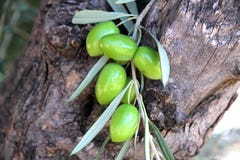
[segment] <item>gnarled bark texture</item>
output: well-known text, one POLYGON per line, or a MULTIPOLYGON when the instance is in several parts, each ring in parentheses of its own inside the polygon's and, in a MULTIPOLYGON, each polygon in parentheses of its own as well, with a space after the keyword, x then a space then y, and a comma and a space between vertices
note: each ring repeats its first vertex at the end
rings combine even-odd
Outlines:
MULTIPOLYGON (((94 159, 97 151, 108 131, 106 127, 93 142, 75 156, 68 157, 71 151, 85 132, 98 117, 99 108, 94 95, 94 81, 77 100, 69 104, 65 104, 67 99, 86 75, 91 66, 96 62, 98 58, 91 58, 87 55, 85 47, 85 38, 92 25, 72 25, 71 20, 76 11, 84 9, 99 9, 110 10, 104 0, 86 0, 50 1, 44 0, 35 23, 30 41, 23 57, 17 62, 10 75, 0 87, 0 159, 8 160, 57 159, 94 159)), ((142 25, 149 29, 161 42, 168 52, 171 64, 171 75, 167 86, 163 88, 161 82, 146 80, 144 96, 146 106, 149 115, 162 131, 176 158, 180 160, 186 159, 197 154, 214 127, 237 96, 236 92, 240 84, 239 80, 240 74, 240 18, 240 2, 236 0, 215 0, 211 1, 195 0, 182 0, 170 1, 158 0, 151 8, 142 25)), ((106 149, 102 155, 102 159, 114 159, 121 146, 109 142, 106 149)), ((143 159, 142 142, 139 142, 139 149, 138 159, 143 159)), ((126 159, 131 159, 133 149, 129 149, 126 159)), ((144 35, 145 42, 153 46, 148 36, 144 35)))

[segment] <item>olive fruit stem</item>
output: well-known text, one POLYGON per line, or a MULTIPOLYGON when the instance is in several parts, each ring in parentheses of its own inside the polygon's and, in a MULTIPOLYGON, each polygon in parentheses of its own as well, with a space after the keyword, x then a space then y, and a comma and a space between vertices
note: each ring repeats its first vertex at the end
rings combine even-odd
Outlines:
POLYGON ((110 139, 110 135, 108 135, 105 139, 100 148, 98 151, 98 153, 96 159, 96 160, 100 160, 100 157, 105 147, 109 141, 110 139))
POLYGON ((143 102, 142 96, 140 93, 140 99, 137 100, 142 104, 139 107, 141 108, 141 112, 143 112, 143 116, 145 119, 144 126, 145 124, 145 143, 144 141, 145 145, 144 143, 145 149, 145 154, 146 158, 144 159, 149 160, 150 156, 150 137, 151 135, 149 129, 150 131, 149 126, 149 120, 146 112, 144 103, 143 102))
POLYGON ((124 143, 116 159, 117 160, 122 160, 130 144, 131 140, 129 140, 125 142, 124 143))
POLYGON ((150 127, 151 127, 155 135, 155 139, 156 137, 155 142, 156 140, 161 150, 161 152, 165 159, 170 160, 174 160, 174 157, 169 147, 168 146, 168 145, 164 139, 164 138, 159 130, 153 122, 149 120, 150 127))
POLYGON ((144 141, 145 145, 144 143, 145 149, 145 158, 146 160, 150 160, 150 146, 149 141, 150 143, 149 135, 150 137, 148 118, 145 108, 142 98, 141 94, 139 93, 138 86, 138 82, 136 76, 136 72, 135 67, 132 61, 131 63, 132 77, 136 92, 136 97, 140 111, 143 118, 143 121, 145 129, 145 139, 144 141))
POLYGON ((132 20, 137 19, 137 16, 132 16, 134 17, 131 17, 127 19, 126 19, 123 21, 122 21, 116 25, 118 27, 123 24, 127 22, 132 20))
MULTIPOLYGON (((139 113, 139 117, 138 121, 139 119, 138 124, 135 134, 134 139, 134 159, 137 159, 136 154, 137 156, 137 135, 139 131, 140 124, 141 118, 141 117, 139 113)), ((135 101, 136 101, 136 100, 135 99, 135 101)), ((134 103, 134 105, 135 105, 135 104, 134 103)))
POLYGON ((153 159, 154 154, 156 156, 154 157, 158 160, 160 160, 162 159, 158 156, 162 154, 157 150, 157 149, 155 145, 153 140, 154 140, 152 135, 150 135, 150 144, 153 151, 151 152, 153 152, 151 160, 152 159, 153 159))
MULTIPOLYGON (((142 117, 145 130, 145 137, 144 135, 145 140, 144 144, 145 148, 145 158, 146 160, 150 160, 151 155, 150 154, 150 145, 154 156, 159 160, 162 159, 159 157, 162 157, 161 153, 157 151, 157 147, 155 145, 153 141, 154 139, 150 133, 149 126, 149 119, 143 102, 142 95, 141 95, 144 85, 144 79, 142 73, 141 76, 141 85, 140 92, 138 86, 138 81, 136 75, 136 70, 133 61, 131 61, 131 65, 132 77, 136 92, 136 97, 141 114, 142 117)), ((141 31, 140 24, 144 18, 155 1, 156 0, 151 0, 138 17, 134 26, 134 30, 132 36, 132 37, 136 42, 137 40, 137 45, 139 45, 141 38, 141 31)))

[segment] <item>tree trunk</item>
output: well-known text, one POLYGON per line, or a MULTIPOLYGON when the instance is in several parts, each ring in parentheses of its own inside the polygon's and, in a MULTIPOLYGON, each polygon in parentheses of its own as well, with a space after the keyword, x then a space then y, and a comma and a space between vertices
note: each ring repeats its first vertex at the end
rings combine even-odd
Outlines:
MULTIPOLYGON (((72 25, 71 20, 75 12, 84 9, 97 9, 110 10, 104 0, 79 1, 75 0, 61 1, 46 1, 42 1, 40 13, 35 23, 30 41, 23 57, 17 62, 6 81, 0 87, 0 159, 6 160, 59 159, 94 159, 98 150, 108 131, 107 127, 98 135, 93 142, 76 155, 70 157, 69 154, 79 140, 99 115, 99 106, 95 100, 94 89, 94 82, 79 96, 77 100, 69 104, 64 103, 77 87, 90 69, 97 60, 88 56, 85 47, 85 41, 87 33, 91 29, 92 25, 72 25)), ((198 153, 214 127, 228 108, 237 97, 236 91, 240 85, 240 33, 239 29, 240 25, 240 1, 234 0, 194 1, 185 0, 168 1, 158 0, 151 8, 142 25, 149 29, 161 42, 167 51, 170 59, 171 72, 170 79, 166 87, 162 86, 161 82, 146 80, 144 95, 145 102, 149 116, 161 130, 174 154, 175 158, 181 160, 188 159, 198 153)), ((119 150, 120 146, 110 142, 102 155, 102 159, 114 159, 119 150)), ((138 146, 139 154, 137 159, 142 159, 143 151, 141 140, 138 146)), ((131 147, 125 159, 131 159, 133 152, 131 147)), ((152 46, 151 40, 144 34, 145 42, 152 46)))

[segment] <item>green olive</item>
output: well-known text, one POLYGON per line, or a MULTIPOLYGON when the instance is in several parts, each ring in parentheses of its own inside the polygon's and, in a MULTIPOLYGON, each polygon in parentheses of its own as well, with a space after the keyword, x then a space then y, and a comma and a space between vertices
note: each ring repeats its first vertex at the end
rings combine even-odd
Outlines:
POLYGON ((135 106, 128 104, 121 104, 114 113, 111 120, 110 125, 110 136, 112 141, 115 142, 123 142, 130 139, 134 134, 138 125, 139 121, 139 113, 135 106))
POLYGON ((104 67, 100 73, 95 87, 95 91, 96 97, 99 103, 99 104, 104 105, 110 104, 113 99, 118 95, 125 86, 126 82, 126 72, 124 68, 120 65, 116 63, 109 63, 104 67))
MULTIPOLYGON (((134 85, 130 86, 125 94, 122 99, 121 102, 124 103, 129 104, 127 103, 132 103, 136 96, 136 93, 134 85)), ((126 82, 126 86, 131 80, 131 78, 128 77, 126 82)))
POLYGON ((105 55, 110 58, 119 61, 128 61, 132 59, 137 49, 137 45, 130 37, 120 34, 112 34, 110 35, 104 36, 100 41, 100 47, 105 55))
POLYGON ((143 75, 150 79, 157 80, 161 79, 162 77, 162 75, 160 65, 160 61, 159 54, 154 50, 149 47, 145 46, 142 46, 138 48, 133 59, 134 64, 143 75))
POLYGON ((96 56, 102 55, 103 54, 99 46, 99 42, 101 38, 107 35, 112 34, 116 34, 120 33, 120 32, 117 26, 111 21, 108 21, 97 24, 95 27, 94 26, 88 34, 87 37, 86 42, 86 46, 88 54, 93 57, 96 56))

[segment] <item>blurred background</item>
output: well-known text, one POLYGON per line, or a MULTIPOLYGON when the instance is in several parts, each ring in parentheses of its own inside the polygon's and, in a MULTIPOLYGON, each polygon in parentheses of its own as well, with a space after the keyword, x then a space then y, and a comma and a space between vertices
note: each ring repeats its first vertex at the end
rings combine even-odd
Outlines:
MULTIPOLYGON (((36 0, 1 0, 0 3, 0 84, 8 74, 8 72, 12 65, 21 55, 24 51, 24 47, 28 41, 31 31, 32 26, 37 15, 39 10, 40 1, 36 0)), ((239 96, 231 108, 227 111, 223 118, 214 130, 214 131, 212 136, 205 146, 201 149, 200 154, 196 157, 192 158, 192 160, 235 160, 240 159, 240 100, 239 96)))
POLYGON ((36 0, 0 0, 0 83, 8 73, 8 71, 14 61, 21 56, 21 53, 23 53, 24 48, 29 38, 31 31, 32 26, 34 22, 35 17, 37 16, 40 4, 40 1, 36 0))

